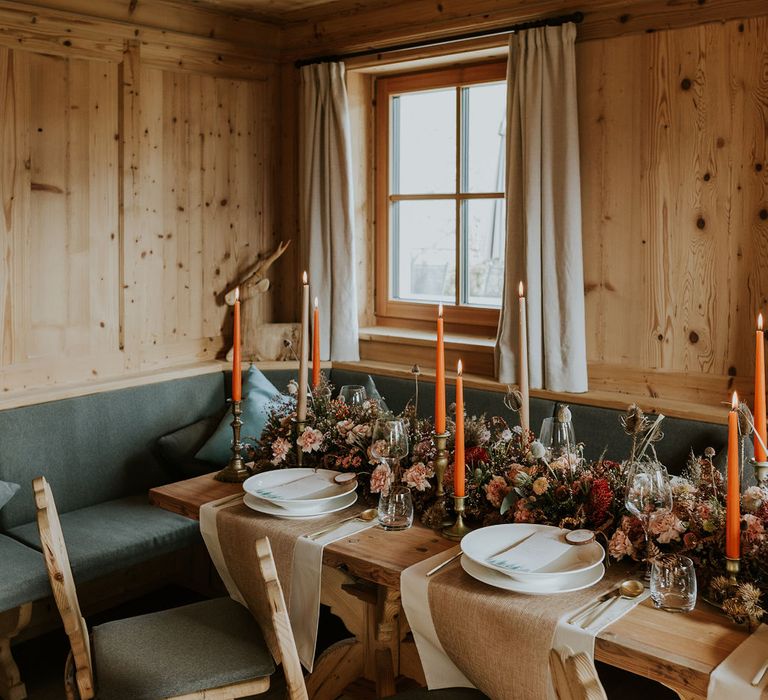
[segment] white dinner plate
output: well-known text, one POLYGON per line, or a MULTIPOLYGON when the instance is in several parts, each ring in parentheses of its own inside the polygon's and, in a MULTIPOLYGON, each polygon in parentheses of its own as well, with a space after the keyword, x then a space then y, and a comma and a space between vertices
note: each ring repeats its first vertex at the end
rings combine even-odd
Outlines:
POLYGON ((499 572, 478 564, 463 554, 461 560, 461 565, 465 572, 475 579, 493 587, 514 592, 531 595, 550 595, 574 592, 593 586, 601 580, 605 573, 605 567, 601 564, 598 568, 583 572, 562 577, 559 581, 519 581, 499 572))
POLYGON ((331 508, 318 513, 309 513, 292 511, 255 497, 248 493, 244 494, 244 502, 246 506, 257 512, 285 519, 309 519, 318 517, 346 509, 357 501, 357 493, 353 492, 343 497, 338 503, 334 503, 331 508))
POLYGON ((547 533, 554 537, 563 537, 567 530, 547 525, 521 523, 519 524, 504 524, 485 527, 468 533, 461 541, 462 552, 475 563, 518 581, 525 582, 553 583, 562 578, 594 570, 602 564, 605 554, 603 547, 595 541, 582 545, 570 545, 567 551, 556 560, 538 570, 527 572, 505 570, 490 563, 488 559, 525 538, 532 533, 537 532, 547 533))
POLYGON ((340 472, 323 469, 315 470, 311 468, 288 468, 268 471, 249 477, 243 484, 244 491, 260 500, 269 502, 275 505, 284 507, 292 512, 301 512, 307 514, 330 512, 329 507, 335 506, 356 489, 357 481, 353 480, 342 484, 335 483, 334 479, 340 472), (272 489, 299 479, 306 476, 316 476, 328 482, 328 487, 307 497, 292 498, 288 497, 277 498, 269 496, 267 492, 272 489))

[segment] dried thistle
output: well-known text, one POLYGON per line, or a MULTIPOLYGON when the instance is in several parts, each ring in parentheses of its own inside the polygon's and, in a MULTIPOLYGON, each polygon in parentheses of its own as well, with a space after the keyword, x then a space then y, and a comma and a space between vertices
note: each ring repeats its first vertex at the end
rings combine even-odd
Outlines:
POLYGON ((626 434, 632 437, 640 434, 646 431, 650 423, 642 410, 637 404, 631 404, 628 408, 626 413, 620 417, 620 422, 626 434))
POLYGON ((731 586, 730 581, 727 577, 721 575, 713 578, 710 584, 712 591, 717 599, 722 599, 728 592, 731 586))
POLYGON ((753 427, 754 423, 752 414, 747 404, 743 402, 739 402, 737 411, 738 413, 738 421, 739 433, 742 437, 746 437, 752 434, 753 427))
POLYGON ((505 407, 514 412, 519 412, 523 404, 523 398, 521 393, 518 388, 507 384, 507 392, 503 400, 505 407))

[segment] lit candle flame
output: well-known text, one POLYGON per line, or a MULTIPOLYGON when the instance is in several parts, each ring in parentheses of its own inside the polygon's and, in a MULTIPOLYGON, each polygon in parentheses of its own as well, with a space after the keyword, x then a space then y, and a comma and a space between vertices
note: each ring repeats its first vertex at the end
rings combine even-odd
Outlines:
POLYGON ((763 316, 761 312, 760 312, 758 316, 757 323, 757 329, 760 331, 764 330, 763 329, 763 316))
POLYGON ((235 288, 235 301, 239 301, 240 299, 240 291, 239 286, 235 288))
POLYGON ((308 284, 308 276, 306 271, 304 271, 303 274, 303 284, 306 285, 308 284))
POLYGON ((520 281, 518 290, 519 296, 520 298, 524 297, 524 285, 522 281, 520 281))
POLYGON ((442 318, 443 314, 443 304, 441 303, 439 303, 438 308, 438 317, 442 318))
POLYGON ((319 303, 318 301, 318 297, 315 297, 314 300, 314 307, 317 308, 318 308, 319 303))
POLYGON ((732 397, 732 403, 731 401, 732 410, 737 410, 739 403, 738 399, 737 392, 734 391, 732 397))
POLYGON ((462 376, 463 372, 462 361, 460 360, 458 360, 457 368, 457 372, 458 376, 462 376))

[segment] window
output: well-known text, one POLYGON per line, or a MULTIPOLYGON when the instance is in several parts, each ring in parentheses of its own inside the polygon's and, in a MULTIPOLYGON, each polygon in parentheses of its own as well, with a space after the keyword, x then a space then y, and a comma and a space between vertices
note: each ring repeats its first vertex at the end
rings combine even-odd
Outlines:
POLYGON ((446 322, 455 326, 496 328, 503 287, 505 224, 504 178, 505 174, 505 122, 506 104, 505 63, 495 63, 381 78, 377 82, 376 160, 377 164, 376 312, 378 321, 392 325, 404 319, 418 326, 420 322, 434 322, 436 304, 444 303, 446 322))

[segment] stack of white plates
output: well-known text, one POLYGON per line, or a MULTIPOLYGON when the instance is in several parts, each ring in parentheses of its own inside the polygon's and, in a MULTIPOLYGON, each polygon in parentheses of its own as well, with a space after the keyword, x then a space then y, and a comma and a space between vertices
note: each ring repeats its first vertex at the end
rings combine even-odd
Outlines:
POLYGON ((567 531, 551 526, 531 524, 506 524, 481 528, 466 535, 461 542, 462 555, 461 565, 470 576, 489 585, 506 590, 533 595, 545 595, 571 592, 590 587, 600 581, 606 572, 603 563, 605 553, 602 546, 595 540, 587 544, 569 546, 557 559, 535 570, 522 570, 510 571, 491 564, 490 560, 531 536, 542 537, 563 538, 567 531))
POLYGON ((256 511, 281 518, 296 519, 313 518, 343 510, 356 502, 357 498, 355 478, 340 485, 333 480, 340 472, 325 469, 299 468, 287 468, 274 470, 255 475, 247 479, 243 485, 245 492, 244 501, 247 506, 256 511))

